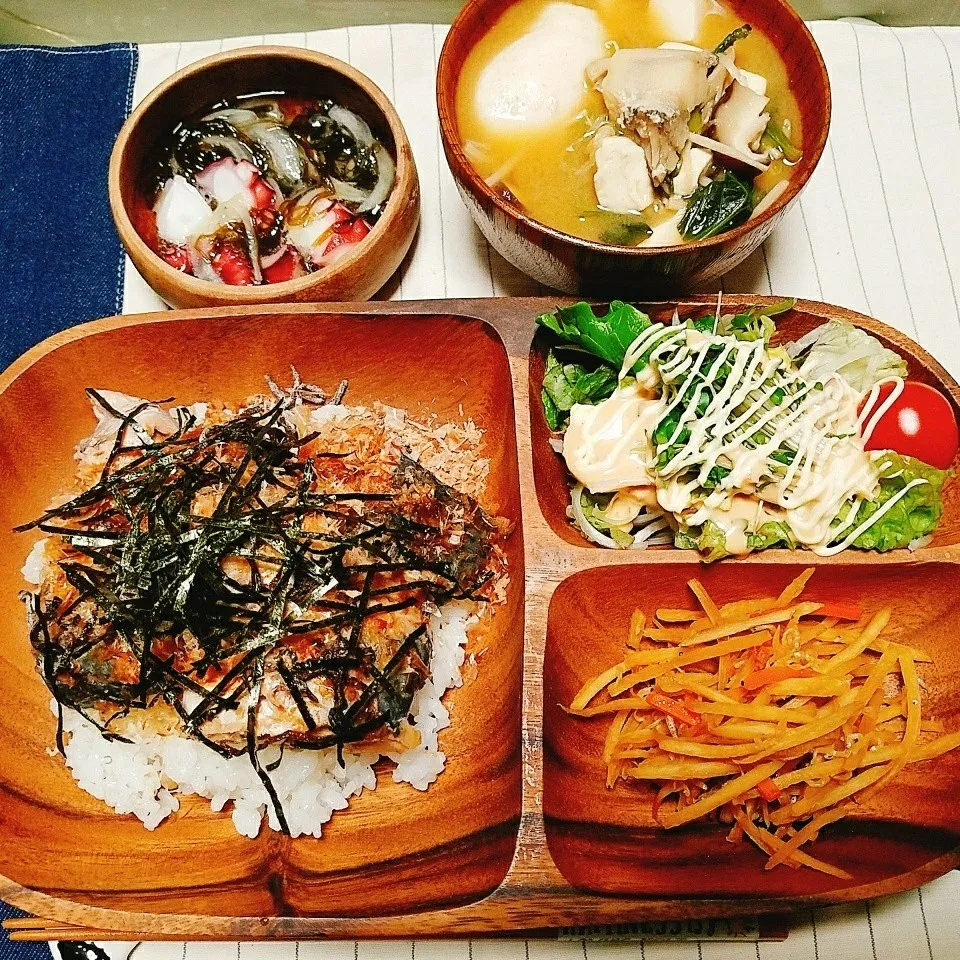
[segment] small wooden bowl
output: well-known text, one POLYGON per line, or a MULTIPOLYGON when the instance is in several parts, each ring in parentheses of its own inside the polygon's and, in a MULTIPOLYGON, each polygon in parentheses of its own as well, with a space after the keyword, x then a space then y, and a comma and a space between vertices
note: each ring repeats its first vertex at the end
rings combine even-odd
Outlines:
POLYGON ((800 107, 804 136, 803 154, 783 195, 758 217, 718 236, 673 247, 625 247, 585 240, 544 225, 528 216, 519 204, 507 199, 485 182, 467 158, 460 138, 456 108, 457 87, 466 59, 479 41, 516 0, 470 0, 454 21, 440 55, 437 90, 441 137, 446 157, 461 196, 485 237, 503 257, 539 282, 565 292, 606 298, 619 297, 647 298, 667 296, 715 281, 751 255, 784 217, 808 181, 823 153, 830 125, 831 97, 827 70, 812 34, 787 0, 725 0, 726 6, 739 18, 763 32, 776 47, 787 68, 790 85, 800 107))
POLYGON ((151 92, 125 122, 114 147, 109 166, 109 194, 112 213, 121 241, 138 271, 165 301, 175 307, 201 307, 298 301, 307 302, 370 299, 399 267, 413 240, 420 217, 420 192, 415 163, 407 135, 392 103, 370 79, 345 62, 323 54, 291 47, 266 46, 236 50, 208 57, 174 74, 151 92), (219 101, 266 91, 280 91, 296 96, 329 98, 361 115, 396 160, 396 180, 383 214, 362 245, 326 269, 287 282, 254 286, 231 286, 212 283, 177 271, 156 254, 146 239, 156 233, 151 200, 145 188, 144 169, 152 148, 182 120, 219 101))

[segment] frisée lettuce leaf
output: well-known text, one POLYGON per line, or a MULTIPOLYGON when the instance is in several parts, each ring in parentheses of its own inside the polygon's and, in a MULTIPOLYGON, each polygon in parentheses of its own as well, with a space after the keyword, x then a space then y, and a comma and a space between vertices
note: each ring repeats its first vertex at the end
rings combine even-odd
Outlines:
POLYGON ((682 526, 675 532, 674 543, 677 548, 698 550, 705 562, 712 562, 729 555, 726 543, 726 536, 724 530, 712 520, 707 520, 703 525, 698 527, 682 526))
MULTIPOLYGON (((674 543, 677 548, 698 550, 705 562, 712 562, 732 554, 726 546, 726 536, 721 526, 709 519, 701 527, 682 527, 675 535, 674 543)), ((777 521, 766 521, 755 531, 746 531, 746 540, 749 550, 753 551, 777 547, 793 549, 798 545, 787 523, 777 521)))
POLYGON ((580 363, 562 363, 552 349, 547 356, 542 389, 542 400, 547 421, 551 430, 557 431, 565 426, 570 409, 576 404, 589 403, 598 403, 612 394, 617 384, 617 373, 610 367, 602 364, 591 369, 580 363))

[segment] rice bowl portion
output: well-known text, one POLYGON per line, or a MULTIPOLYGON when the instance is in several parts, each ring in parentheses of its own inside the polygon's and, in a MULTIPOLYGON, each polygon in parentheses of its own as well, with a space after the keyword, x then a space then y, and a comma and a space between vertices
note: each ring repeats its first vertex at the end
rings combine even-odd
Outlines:
POLYGON ((345 405, 345 382, 331 397, 294 376, 293 387, 248 398, 235 407, 215 402, 182 407, 89 390, 98 428, 77 447, 77 489, 28 526, 48 535, 35 544, 23 569, 31 640, 58 719, 57 744, 79 786, 121 814, 134 814, 151 830, 179 809, 182 796, 205 797, 216 812, 229 807, 238 833, 254 838, 263 824, 292 836, 313 835, 354 797, 377 786, 376 763, 388 760, 394 781, 425 791, 445 767, 438 734, 452 722, 443 695, 464 682, 460 673, 469 649, 480 649, 494 608, 505 599, 508 578, 503 543, 510 525, 482 507, 489 464, 481 455, 482 434, 475 424, 415 420, 393 407, 345 405))

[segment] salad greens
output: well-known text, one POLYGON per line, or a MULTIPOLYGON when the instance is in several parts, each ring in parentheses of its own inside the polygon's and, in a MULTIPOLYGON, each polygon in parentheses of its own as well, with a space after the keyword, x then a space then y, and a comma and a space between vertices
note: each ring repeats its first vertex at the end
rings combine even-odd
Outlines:
POLYGON ((761 149, 766 150, 774 148, 780 151, 787 162, 792 164, 798 162, 802 156, 801 152, 792 142, 784 130, 783 125, 772 118, 768 123, 761 141, 761 149))
MULTIPOLYGON (((881 469, 880 490, 875 500, 862 502, 856 518, 857 524, 869 518, 913 480, 919 478, 928 481, 913 488, 873 525, 853 542, 854 547, 883 551, 907 547, 914 541, 933 532, 939 521, 942 511, 941 491, 948 472, 939 470, 911 457, 906 457, 891 451, 885 451, 880 465, 881 469)), ((839 527, 849 514, 849 505, 845 505, 834 524, 839 527)))
MULTIPOLYGON (((729 554, 723 529, 711 519, 700 527, 681 526, 675 535, 674 544, 677 548, 697 550, 707 562, 723 558, 729 554)), ((768 521, 759 527, 757 531, 746 533, 747 545, 752 551, 777 547, 795 550, 797 543, 788 525, 779 521, 768 521)))
POLYGON ((618 371, 623 362, 628 348, 651 323, 650 318, 632 306, 621 301, 612 301, 604 317, 598 317, 588 303, 582 302, 557 310, 555 314, 544 314, 537 318, 537 324, 554 332, 565 342, 579 347, 609 364, 618 371))
POLYGON ((547 357, 542 390, 542 400, 549 427, 554 431, 559 430, 566 421, 568 412, 574 404, 599 402, 612 394, 617 384, 617 374, 610 366, 601 365, 590 368, 580 363, 562 363, 551 350, 547 357))
POLYGON ((620 549, 629 549, 633 544, 634 537, 617 526, 612 526, 607 519, 605 512, 613 498, 613 494, 593 494, 582 488, 579 497, 581 510, 588 523, 597 531, 611 538, 620 549))
MULTIPOLYGON (((883 377, 907 375, 904 360, 866 332, 846 322, 831 320, 787 348, 769 346, 776 330, 773 318, 794 308, 795 300, 786 301, 733 314, 707 315, 673 324, 740 341, 763 341, 770 355, 782 355, 802 378, 781 377, 780 386, 766 396, 756 415, 759 425, 769 422, 774 407, 790 408, 812 380, 819 390, 825 377, 838 373, 856 390, 862 393, 883 377)), ((549 427, 555 431, 564 429, 574 404, 598 404, 613 395, 628 348, 652 323, 648 316, 629 304, 614 300, 602 315, 584 301, 539 317, 536 322, 560 339, 548 352, 541 398, 549 427)), ((853 542, 854 547, 882 551, 906 547, 933 532, 943 512, 941 492, 948 473, 892 451, 874 455, 881 476, 873 500, 860 500, 855 520, 846 524, 856 500, 847 500, 831 525, 834 544, 897 497, 895 504, 853 542), (926 481, 903 492, 916 478, 926 481)), ((668 378, 659 384, 666 410, 650 436, 656 456, 652 469, 674 476, 668 468, 690 439, 693 423, 684 418, 685 409, 702 416, 734 372, 720 344, 709 344, 705 360, 693 376, 668 378)), ((673 521, 675 546, 698 550, 707 561, 729 555, 724 528, 709 518, 701 527, 684 524, 679 514, 673 521)), ((581 487, 577 520, 622 547, 629 547, 634 537, 608 522, 604 514, 614 494, 595 494, 581 487)), ((745 533, 748 549, 795 548, 799 545, 788 523, 774 518, 745 533)), ((695 481, 706 496, 730 475, 735 464, 723 454, 701 478, 697 467, 680 469, 674 478, 682 483, 695 481)), ((773 476, 793 463, 798 451, 785 443, 768 454, 773 476)), ((742 440, 745 449, 767 446, 773 434, 763 425, 742 440)), ((654 346, 632 366, 630 373, 639 373, 649 361, 654 346)))
POLYGON ((706 239, 744 223, 749 217, 754 205, 752 184, 731 171, 725 170, 710 182, 695 191, 679 224, 679 230, 686 240, 697 240, 706 239))
POLYGON ((694 527, 680 526, 675 535, 674 544, 677 548, 697 550, 706 562, 710 562, 720 559, 728 555, 724 530, 712 520, 709 520, 699 528, 694 527))
POLYGON ((769 307, 755 307, 743 313, 732 315, 722 315, 716 323, 715 333, 721 336, 734 336, 737 340, 748 341, 762 339, 768 344, 776 330, 773 318, 794 308, 796 300, 791 298, 769 307))

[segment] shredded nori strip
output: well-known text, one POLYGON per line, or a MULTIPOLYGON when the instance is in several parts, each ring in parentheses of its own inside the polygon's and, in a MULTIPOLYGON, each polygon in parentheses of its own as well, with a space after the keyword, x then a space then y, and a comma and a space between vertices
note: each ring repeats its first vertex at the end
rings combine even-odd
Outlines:
MULTIPOLYGON (((180 407, 175 433, 154 441, 135 418, 153 404, 145 403, 122 415, 94 390, 88 393, 121 424, 100 478, 88 489, 18 530, 36 529, 61 539, 71 548, 58 564, 78 596, 67 603, 40 590, 25 594, 40 671, 58 703, 58 748, 62 751, 63 707, 73 708, 111 738, 110 724, 133 709, 168 703, 176 712, 186 733, 224 757, 246 754, 271 800, 282 831, 290 831, 269 773, 279 762, 262 766, 258 752, 269 739, 256 727, 266 671, 275 670, 290 694, 307 732, 279 743, 306 749, 342 748, 385 728, 398 732, 424 679, 432 650, 424 625, 411 631, 384 664, 364 641, 363 627, 370 617, 457 598, 479 599, 493 572, 485 569, 500 529, 473 500, 448 487, 414 461, 401 457, 389 493, 314 491, 317 464, 340 462, 349 452, 313 450, 302 460, 299 451, 316 436, 301 438, 283 415, 296 403, 327 403, 321 392, 296 382, 293 391, 282 392, 271 383, 277 402, 254 404, 225 422, 201 429, 180 407), (244 744, 216 742, 203 728, 216 717, 247 702, 244 744), (319 678, 330 684, 335 695, 325 725, 312 713, 309 682, 319 678), (286 644, 294 637, 323 636, 324 644, 312 655, 296 656, 286 644), (248 584, 222 569, 226 558, 242 560, 250 575, 248 584), (116 710, 105 724, 90 715, 106 705, 116 710), (308 516, 330 521, 322 532, 304 526, 308 516), (216 501, 208 516, 197 510, 197 502, 205 496, 216 501), (186 636, 194 643, 190 657, 178 656, 186 636), (379 584, 377 578, 403 573, 403 582, 379 584), (123 673, 122 663, 136 666, 134 678, 123 673), (327 597, 333 584, 340 594, 327 597)), ((343 382, 331 402, 340 402, 347 385, 343 382)))

